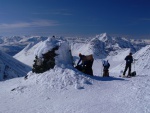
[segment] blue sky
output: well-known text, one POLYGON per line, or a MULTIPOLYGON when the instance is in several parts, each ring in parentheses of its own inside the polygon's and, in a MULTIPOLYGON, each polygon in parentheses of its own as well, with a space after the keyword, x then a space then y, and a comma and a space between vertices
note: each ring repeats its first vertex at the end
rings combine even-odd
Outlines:
POLYGON ((137 37, 141 38, 150 36, 150 0, 0 0, 0 36, 25 35, 39 35, 46 36, 50 35, 75 36, 94 36, 105 32, 111 35, 122 36, 128 36, 136 38, 137 37))

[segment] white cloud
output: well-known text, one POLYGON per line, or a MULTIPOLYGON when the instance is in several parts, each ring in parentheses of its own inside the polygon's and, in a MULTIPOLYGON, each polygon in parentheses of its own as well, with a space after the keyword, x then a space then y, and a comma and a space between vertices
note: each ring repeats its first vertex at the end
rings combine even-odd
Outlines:
POLYGON ((29 22, 25 22, 11 23, 1 23, 0 25, 0 29, 6 29, 19 28, 34 27, 42 27, 55 26, 59 25, 57 21, 49 20, 37 20, 35 21, 29 22))

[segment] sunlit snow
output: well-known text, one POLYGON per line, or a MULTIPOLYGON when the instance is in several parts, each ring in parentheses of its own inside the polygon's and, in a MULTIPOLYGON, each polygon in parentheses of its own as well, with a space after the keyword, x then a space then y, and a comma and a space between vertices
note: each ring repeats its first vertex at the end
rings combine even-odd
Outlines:
MULTIPOLYGON (((97 36, 91 39, 84 40, 76 39, 72 40, 69 38, 65 40, 60 38, 54 39, 50 37, 44 40, 34 44, 27 45, 24 49, 13 57, 31 67, 32 67, 35 56, 36 55, 40 56, 47 51, 57 45, 60 47, 57 51, 58 56, 55 57, 56 63, 55 67, 43 73, 38 74, 32 73, 32 71, 27 72, 29 78, 25 80, 24 77, 16 77, 13 79, 8 79, 0 81, 0 113, 150 113, 150 70, 149 72, 150 64, 149 58, 150 56, 150 45, 146 45, 138 51, 139 46, 137 47, 127 40, 123 39, 119 39, 119 44, 116 40, 112 45, 110 48, 110 42, 106 42, 112 38, 105 33, 97 36), (87 55, 92 53, 94 57, 94 61, 93 68, 94 76, 87 75, 79 71, 73 67, 72 62, 72 58, 73 58, 76 65, 79 58, 78 53, 81 53, 87 55), (125 78, 119 77, 125 65, 125 56, 129 54, 132 50, 133 54, 133 57, 135 60, 132 66, 132 71, 137 71, 137 77, 125 78), (110 63, 110 77, 102 77, 102 62, 106 58, 110 63), (105 38, 105 40, 101 40, 105 38), (122 42, 120 41, 125 40, 122 42)), ((3 66, 5 62, 1 61, 0 65, 3 66)), ((13 58, 14 64, 16 63, 13 58)), ((18 69, 17 65, 15 69, 18 69)))

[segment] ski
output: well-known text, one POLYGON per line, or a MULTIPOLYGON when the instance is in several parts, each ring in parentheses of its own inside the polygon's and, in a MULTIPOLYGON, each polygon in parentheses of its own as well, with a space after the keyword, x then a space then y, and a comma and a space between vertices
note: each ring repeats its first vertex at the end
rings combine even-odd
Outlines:
POLYGON ((132 76, 125 76, 119 75, 119 77, 126 78, 132 78, 132 76))

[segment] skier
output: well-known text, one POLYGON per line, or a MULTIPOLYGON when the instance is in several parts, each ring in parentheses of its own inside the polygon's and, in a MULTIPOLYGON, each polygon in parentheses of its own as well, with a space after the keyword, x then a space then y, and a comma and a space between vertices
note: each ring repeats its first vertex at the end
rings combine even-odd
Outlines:
POLYGON ((130 51, 129 56, 128 54, 125 58, 126 62, 125 68, 123 73, 123 77, 125 77, 125 74, 128 68, 128 73, 127 77, 130 77, 131 75, 131 65, 133 61, 132 53, 130 51))
POLYGON ((110 65, 107 59, 107 61, 104 60, 103 63, 103 77, 109 77, 109 69, 110 65))

